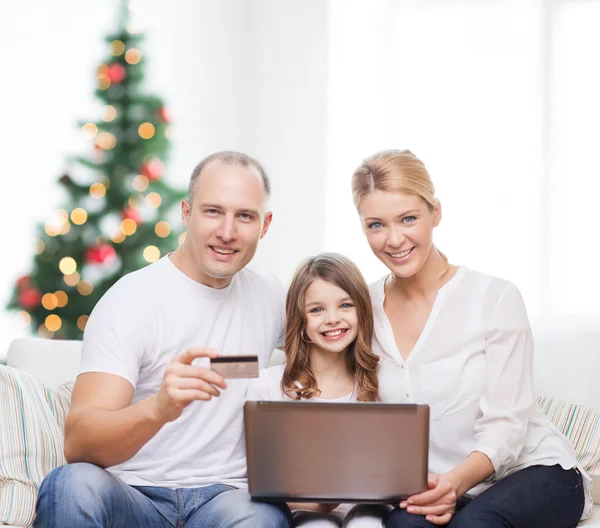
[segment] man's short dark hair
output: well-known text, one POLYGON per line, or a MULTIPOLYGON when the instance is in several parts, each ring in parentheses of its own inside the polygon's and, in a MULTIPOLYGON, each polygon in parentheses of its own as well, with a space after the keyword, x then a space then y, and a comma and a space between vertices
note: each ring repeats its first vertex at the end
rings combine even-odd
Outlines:
POLYGON ((192 173, 190 178, 188 190, 188 201, 191 203, 193 199, 196 182, 204 167, 208 164, 214 161, 218 161, 226 165, 233 165, 256 170, 262 179, 266 196, 269 197, 271 191, 269 178, 266 174, 264 167, 255 159, 245 154, 234 151, 221 151, 209 155, 197 164, 192 173))

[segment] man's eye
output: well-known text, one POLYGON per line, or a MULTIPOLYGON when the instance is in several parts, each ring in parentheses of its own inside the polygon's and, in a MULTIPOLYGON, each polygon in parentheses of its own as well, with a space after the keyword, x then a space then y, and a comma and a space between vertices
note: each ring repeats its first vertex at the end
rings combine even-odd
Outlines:
POLYGON ((253 220, 253 216, 249 214, 243 213, 239 215, 242 220, 249 221, 253 220))
POLYGON ((371 229, 379 229, 384 226, 383 225, 381 222, 375 222, 368 224, 368 228, 371 229))
POLYGON ((207 209, 206 212, 207 214, 214 215, 219 213, 219 211, 215 209, 207 209))

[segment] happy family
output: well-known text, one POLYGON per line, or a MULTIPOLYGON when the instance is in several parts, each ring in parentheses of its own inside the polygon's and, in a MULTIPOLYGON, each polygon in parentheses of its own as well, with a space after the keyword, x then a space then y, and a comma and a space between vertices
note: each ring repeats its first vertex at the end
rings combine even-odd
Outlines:
POLYGON ((386 276, 368 286, 356 265, 341 254, 325 253, 305 259, 296 270, 288 290, 274 276, 246 268, 274 218, 269 209, 270 181, 260 162, 242 153, 227 151, 209 155, 194 168, 180 212, 187 231, 183 245, 155 263, 121 278, 97 303, 85 329, 81 366, 65 428, 65 456, 69 463, 50 472, 40 487, 34 526, 54 528, 121 527, 333 527, 574 528, 590 509, 589 478, 577 464, 573 448, 535 404, 532 377, 533 340, 522 296, 512 283, 454 264, 433 244, 433 232, 443 215, 425 164, 408 150, 388 150, 366 158, 348 179, 364 234, 374 255, 390 270, 386 276), (429 488, 394 505, 337 505, 314 503, 267 503, 251 499, 247 489, 243 409, 246 400, 409 403, 428 404, 430 409, 429 488), (258 355, 260 377, 252 379, 226 379, 210 367, 208 358, 238 354, 258 355), (266 368, 275 347, 285 351, 286 364, 266 368))

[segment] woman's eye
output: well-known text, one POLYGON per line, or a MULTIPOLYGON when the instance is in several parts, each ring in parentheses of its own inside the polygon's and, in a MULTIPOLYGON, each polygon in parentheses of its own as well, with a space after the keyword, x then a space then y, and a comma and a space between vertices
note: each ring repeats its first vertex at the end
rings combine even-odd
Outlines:
POLYGON ((383 225, 381 222, 375 222, 368 224, 368 228, 371 229, 379 229, 384 226, 383 225))
POLYGON ((403 222, 406 223, 412 223, 417 220, 415 216, 407 216, 403 218, 403 222))

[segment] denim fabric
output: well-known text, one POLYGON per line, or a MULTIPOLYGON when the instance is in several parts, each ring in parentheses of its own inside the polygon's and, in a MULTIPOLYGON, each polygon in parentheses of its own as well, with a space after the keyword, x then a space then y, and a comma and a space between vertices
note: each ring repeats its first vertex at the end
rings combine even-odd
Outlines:
MULTIPOLYGON (((576 528, 583 511, 585 498, 581 474, 577 469, 565 470, 558 465, 552 466, 537 466, 529 467, 514 473, 499 481, 476 498, 462 497, 457 504, 457 511, 447 526, 453 528, 576 528)), ((396 507, 386 519, 385 526, 389 528, 433 528, 434 524, 427 522, 423 516, 410 514, 396 507)))
POLYGON ((76 463, 59 467, 50 473, 43 482, 38 495, 37 511, 33 527, 38 528, 167 528, 222 528, 239 527, 292 528, 291 514, 286 505, 273 505, 252 500, 247 491, 219 484, 198 488, 171 489, 156 487, 134 487, 126 484, 103 469, 88 463, 76 463))

